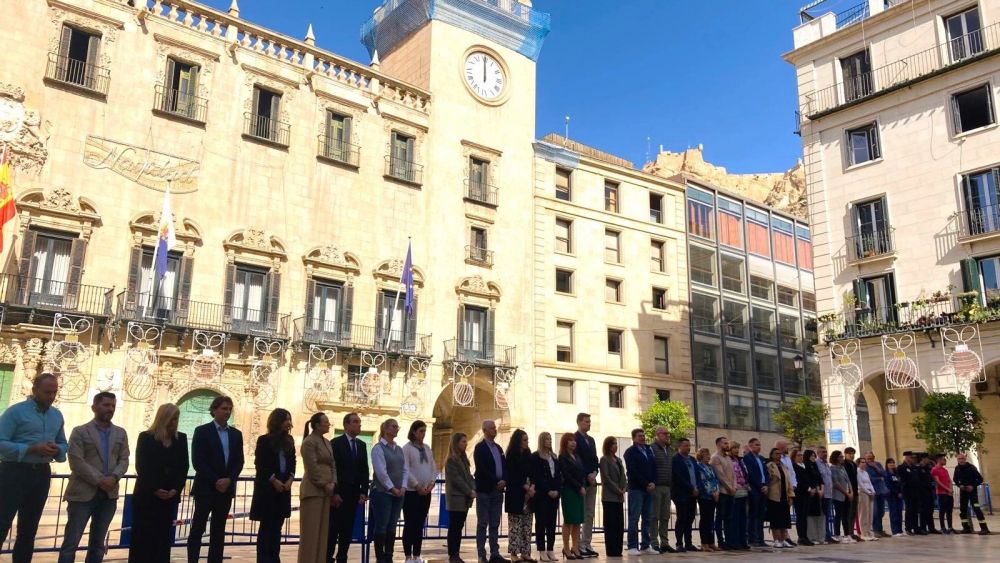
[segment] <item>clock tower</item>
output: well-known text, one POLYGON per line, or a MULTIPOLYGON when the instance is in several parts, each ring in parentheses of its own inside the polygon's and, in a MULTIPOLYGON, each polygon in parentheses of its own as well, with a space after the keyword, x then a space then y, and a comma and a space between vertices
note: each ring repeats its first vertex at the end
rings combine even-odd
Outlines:
MULTIPOLYGON (((534 251, 532 223, 536 62, 549 27, 549 15, 532 9, 531 0, 386 0, 362 29, 362 41, 383 73, 427 90, 431 94, 425 128, 417 131, 416 154, 423 162, 423 182, 420 188, 427 212, 414 223, 426 222, 420 237, 432 240, 413 240, 415 263, 426 264, 428 279, 421 293, 421 321, 433 314, 434 341, 445 341, 444 350, 433 351, 443 361, 442 386, 433 390, 434 439, 446 444, 449 433, 459 430, 475 436, 483 419, 501 420, 501 433, 514 426, 534 427, 532 379, 533 273, 530 260, 534 251)), ((406 123, 407 115, 386 116, 385 120, 406 123)))

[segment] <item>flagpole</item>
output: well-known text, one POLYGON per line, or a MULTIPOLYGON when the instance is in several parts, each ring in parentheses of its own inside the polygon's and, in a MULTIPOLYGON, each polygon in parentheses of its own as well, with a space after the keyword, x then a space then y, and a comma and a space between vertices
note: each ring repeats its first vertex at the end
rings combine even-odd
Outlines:
MULTIPOLYGON (((389 335, 389 339, 385 340, 387 348, 391 337, 391 329, 394 312, 398 305, 399 298, 401 291, 399 290, 403 289, 403 285, 402 276, 405 272, 401 272, 400 285, 397 289, 393 305, 389 312, 388 320, 388 324, 386 330, 389 335)), ((410 245, 411 237, 408 237, 408 253, 410 249, 410 245)), ((412 269, 412 263, 411 266, 412 269)))

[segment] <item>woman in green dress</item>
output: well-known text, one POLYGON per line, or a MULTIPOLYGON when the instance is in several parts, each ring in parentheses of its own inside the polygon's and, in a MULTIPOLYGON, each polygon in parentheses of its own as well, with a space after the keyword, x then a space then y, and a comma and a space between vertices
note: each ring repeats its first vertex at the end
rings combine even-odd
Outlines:
POLYGON ((558 460, 563 477, 562 511, 563 519, 562 533, 564 557, 569 560, 583 559, 580 549, 580 537, 581 525, 584 519, 584 499, 586 492, 586 474, 581 461, 576 454, 577 443, 574 434, 566 433, 561 437, 558 460))

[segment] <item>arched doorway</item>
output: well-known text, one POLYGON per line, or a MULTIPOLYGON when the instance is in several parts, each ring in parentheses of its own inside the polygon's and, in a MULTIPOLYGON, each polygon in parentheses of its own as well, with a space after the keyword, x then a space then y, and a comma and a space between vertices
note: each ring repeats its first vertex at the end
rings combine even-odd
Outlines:
POLYGON ((473 380, 474 396, 471 406, 456 405, 453 394, 453 384, 445 385, 434 405, 433 414, 435 422, 433 428, 433 438, 435 461, 439 467, 443 467, 449 452, 451 436, 459 432, 466 434, 469 444, 467 452, 471 461, 473 447, 481 438, 482 421, 487 420, 495 420, 499 430, 497 441, 506 448, 506 441, 510 431, 509 424, 509 411, 497 409, 494 400, 492 389, 486 382, 480 382, 478 378, 473 380))
POLYGON ((178 430, 187 436, 189 448, 196 427, 209 422, 212 418, 209 409, 212 401, 220 394, 210 389, 197 389, 184 395, 178 403, 178 407, 180 411, 178 430))

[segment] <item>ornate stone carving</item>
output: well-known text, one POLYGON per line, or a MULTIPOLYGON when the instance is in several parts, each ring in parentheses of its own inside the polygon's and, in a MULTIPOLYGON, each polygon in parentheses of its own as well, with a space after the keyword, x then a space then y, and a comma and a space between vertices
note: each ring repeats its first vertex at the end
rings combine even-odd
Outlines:
POLYGON ((243 230, 238 231, 230 235, 225 241, 224 245, 227 249, 236 249, 254 252, 260 254, 265 254, 274 257, 284 258, 286 254, 284 245, 277 237, 268 234, 263 228, 255 226, 251 226, 243 230))
POLYGON ((80 211, 79 204, 73 200, 72 194, 64 188, 60 187, 52 190, 46 198, 41 202, 41 206, 45 208, 70 211, 80 211))
POLYGON ((157 60, 159 64, 158 84, 166 84, 166 62, 168 57, 198 66, 197 96, 206 99, 210 99, 210 86, 215 67, 214 63, 218 58, 212 59, 202 53, 196 52, 179 44, 174 43, 169 39, 155 34, 155 39, 159 42, 157 50, 157 60))
POLYGON ((9 144, 11 151, 10 157, 13 168, 36 175, 45 163, 48 156, 47 143, 51 133, 51 122, 43 121, 39 112, 26 107, 24 90, 18 86, 0 82, 0 143, 9 144))
MULTIPOLYGON (((394 282, 398 283, 402 275, 403 265, 403 260, 399 259, 393 259, 384 261, 377 265, 373 272, 373 276, 378 280, 386 284, 394 282)), ((413 265, 413 282, 415 286, 422 287, 424 283, 424 275, 421 269, 413 265)))
POLYGON ((493 282, 488 282, 478 275, 464 278, 456 287, 456 292, 462 295, 481 297, 485 298, 491 301, 499 301, 502 293, 498 285, 493 282))

